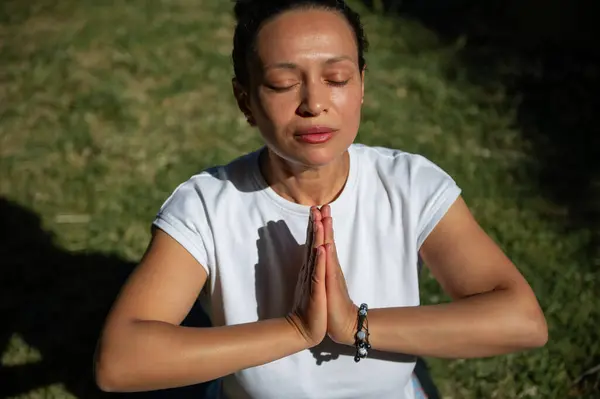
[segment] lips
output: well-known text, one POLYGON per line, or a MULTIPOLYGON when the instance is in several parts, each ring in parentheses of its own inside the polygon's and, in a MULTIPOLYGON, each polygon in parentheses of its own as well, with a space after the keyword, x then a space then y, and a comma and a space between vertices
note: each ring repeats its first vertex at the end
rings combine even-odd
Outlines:
POLYGON ((295 136, 297 140, 310 144, 319 144, 324 143, 330 140, 333 136, 336 130, 328 127, 322 126, 313 126, 297 130, 295 136))

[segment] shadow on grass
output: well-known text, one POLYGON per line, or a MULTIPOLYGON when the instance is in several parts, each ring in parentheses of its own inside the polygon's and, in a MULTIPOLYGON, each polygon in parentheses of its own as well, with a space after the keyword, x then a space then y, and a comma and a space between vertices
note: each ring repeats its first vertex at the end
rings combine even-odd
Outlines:
MULTIPOLYGON (((120 288, 135 265, 116 257, 99 254, 73 254, 64 251, 54 245, 50 234, 42 230, 39 217, 30 211, 12 202, 0 198, 0 221, 4 234, 0 246, 0 318, 2 325, 0 332, 0 350, 4 353, 12 336, 17 333, 27 344, 41 352, 41 361, 29 364, 0 366, 0 397, 16 396, 47 385, 60 383, 77 398, 96 398, 120 396, 149 398, 184 397, 202 398, 210 385, 206 384, 180 389, 134 394, 108 394, 98 391, 93 380, 93 354, 96 342, 106 315, 120 288)), ((194 307, 184 322, 188 325, 205 326, 211 324, 199 306, 194 307)))

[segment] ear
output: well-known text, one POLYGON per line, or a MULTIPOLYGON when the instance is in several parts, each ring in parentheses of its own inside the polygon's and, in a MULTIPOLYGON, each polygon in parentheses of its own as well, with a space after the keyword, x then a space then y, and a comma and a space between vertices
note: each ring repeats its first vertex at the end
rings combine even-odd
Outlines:
POLYGON ((233 92, 240 110, 245 116, 248 122, 251 126, 255 126, 256 124, 251 112, 250 105, 249 96, 246 90, 238 81, 235 77, 232 80, 232 86, 233 92))
POLYGON ((364 101, 365 83, 365 79, 366 65, 365 65, 362 70, 361 73, 361 87, 362 85, 361 91, 362 89, 361 98, 361 103, 362 105, 364 101))

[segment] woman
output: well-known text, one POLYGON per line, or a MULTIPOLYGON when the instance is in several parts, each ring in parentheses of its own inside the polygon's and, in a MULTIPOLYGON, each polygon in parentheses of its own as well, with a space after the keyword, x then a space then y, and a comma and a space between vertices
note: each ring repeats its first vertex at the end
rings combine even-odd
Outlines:
POLYGON ((353 144, 358 130, 364 91, 366 42, 359 17, 340 0, 237 1, 235 10, 238 21, 234 41, 234 91, 239 107, 264 138, 266 146, 229 163, 200 173, 178 187, 160 209, 147 253, 125 286, 107 320, 98 351, 96 370, 98 384, 107 391, 144 391, 189 385, 224 377, 223 389, 228 398, 415 398, 415 391, 411 382, 415 356, 454 358, 486 357, 542 346, 548 340, 546 323, 533 292, 516 268, 474 221, 453 179, 426 158, 396 150, 353 144), (419 306, 418 271, 422 260, 454 301, 449 304, 419 306), (214 328, 191 328, 179 326, 202 291, 208 304, 214 328), (301 245, 308 237, 305 256, 301 245))

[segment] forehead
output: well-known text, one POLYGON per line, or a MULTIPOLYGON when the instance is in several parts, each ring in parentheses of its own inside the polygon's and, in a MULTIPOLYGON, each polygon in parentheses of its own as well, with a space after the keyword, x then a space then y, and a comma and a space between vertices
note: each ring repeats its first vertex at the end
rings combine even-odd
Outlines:
POLYGON ((258 57, 264 63, 277 62, 285 60, 292 61, 303 59, 319 58, 337 56, 345 56, 357 61, 357 49, 355 36, 351 27, 342 14, 333 11, 314 9, 303 10, 299 9, 285 12, 265 24, 257 36, 256 47, 258 57))

